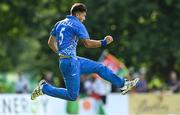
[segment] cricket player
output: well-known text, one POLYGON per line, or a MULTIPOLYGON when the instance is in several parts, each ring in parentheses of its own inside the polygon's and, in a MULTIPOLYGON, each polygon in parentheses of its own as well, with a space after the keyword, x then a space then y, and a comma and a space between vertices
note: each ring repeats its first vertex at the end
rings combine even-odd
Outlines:
POLYGON ((87 9, 85 5, 81 3, 76 3, 71 7, 70 14, 66 18, 56 23, 52 29, 48 42, 49 47, 56 53, 59 55, 59 67, 61 72, 62 72, 66 88, 58 88, 49 84, 44 80, 41 80, 38 85, 34 90, 32 93, 31 98, 33 100, 37 98, 39 96, 45 94, 54 97, 67 100, 74 101, 76 100, 79 94, 80 84, 80 76, 83 74, 97 73, 99 76, 106 80, 110 82, 115 86, 121 89, 121 93, 124 94, 130 90, 130 89, 136 85, 139 79, 137 78, 131 81, 129 81, 116 75, 113 71, 109 69, 105 66, 100 63, 86 58, 76 56, 76 49, 78 41, 81 40, 86 48, 93 48, 104 47, 112 42, 113 42, 113 37, 109 35, 104 38, 105 39, 99 40, 91 40, 85 26, 81 23, 85 20, 87 9))

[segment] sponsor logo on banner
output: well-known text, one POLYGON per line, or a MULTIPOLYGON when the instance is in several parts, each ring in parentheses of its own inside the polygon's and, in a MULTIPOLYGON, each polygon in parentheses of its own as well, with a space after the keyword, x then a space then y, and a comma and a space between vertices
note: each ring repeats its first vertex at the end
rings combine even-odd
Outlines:
POLYGON ((54 115, 65 114, 65 108, 66 102, 62 100, 58 99, 58 102, 56 98, 51 98, 51 99, 46 96, 41 96, 41 98, 36 99, 38 100, 32 101, 30 99, 30 95, 26 95, 10 94, 4 94, 0 95, 0 115, 49 115, 53 114, 54 115), (62 109, 59 109, 60 108, 62 109))
POLYGON ((87 98, 86 98, 79 100, 79 114, 85 115, 85 114, 87 115, 90 114, 88 115, 97 114, 98 105, 96 104, 98 104, 94 98, 89 97, 87 98))
POLYGON ((154 94, 138 94, 140 95, 134 94, 129 96, 129 100, 130 114, 180 114, 180 95, 168 95, 158 94, 160 95, 154 94))

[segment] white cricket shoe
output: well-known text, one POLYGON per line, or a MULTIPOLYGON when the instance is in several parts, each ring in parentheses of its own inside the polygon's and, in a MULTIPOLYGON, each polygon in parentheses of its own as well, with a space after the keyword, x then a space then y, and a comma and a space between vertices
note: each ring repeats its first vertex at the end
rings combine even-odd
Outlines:
POLYGON ((38 85, 33 91, 31 95, 31 100, 34 100, 39 96, 43 95, 42 88, 45 83, 46 85, 46 81, 45 80, 41 80, 38 85))
POLYGON ((121 90, 121 93, 123 95, 124 95, 135 86, 136 86, 137 82, 138 84, 139 78, 137 78, 135 79, 131 81, 130 81, 126 79, 123 87, 119 89, 121 90))

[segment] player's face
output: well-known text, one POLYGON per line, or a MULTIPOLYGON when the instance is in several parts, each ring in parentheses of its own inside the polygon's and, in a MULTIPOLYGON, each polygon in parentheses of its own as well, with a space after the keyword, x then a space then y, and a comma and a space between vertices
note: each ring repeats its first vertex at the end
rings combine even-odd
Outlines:
POLYGON ((86 16, 86 12, 80 12, 76 14, 76 17, 82 22, 85 20, 86 16))

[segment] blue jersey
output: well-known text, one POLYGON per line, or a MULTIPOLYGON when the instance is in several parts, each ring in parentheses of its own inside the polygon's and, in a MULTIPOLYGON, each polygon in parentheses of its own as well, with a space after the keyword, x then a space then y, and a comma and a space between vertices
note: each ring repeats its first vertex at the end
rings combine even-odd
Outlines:
POLYGON ((85 27, 79 20, 79 19, 74 16, 67 16, 65 19, 60 21, 55 24, 51 32, 51 35, 56 37, 57 38, 58 52, 60 54, 64 54, 62 55, 74 57, 76 56, 76 51, 77 43, 79 39, 89 39, 89 35, 85 27))

